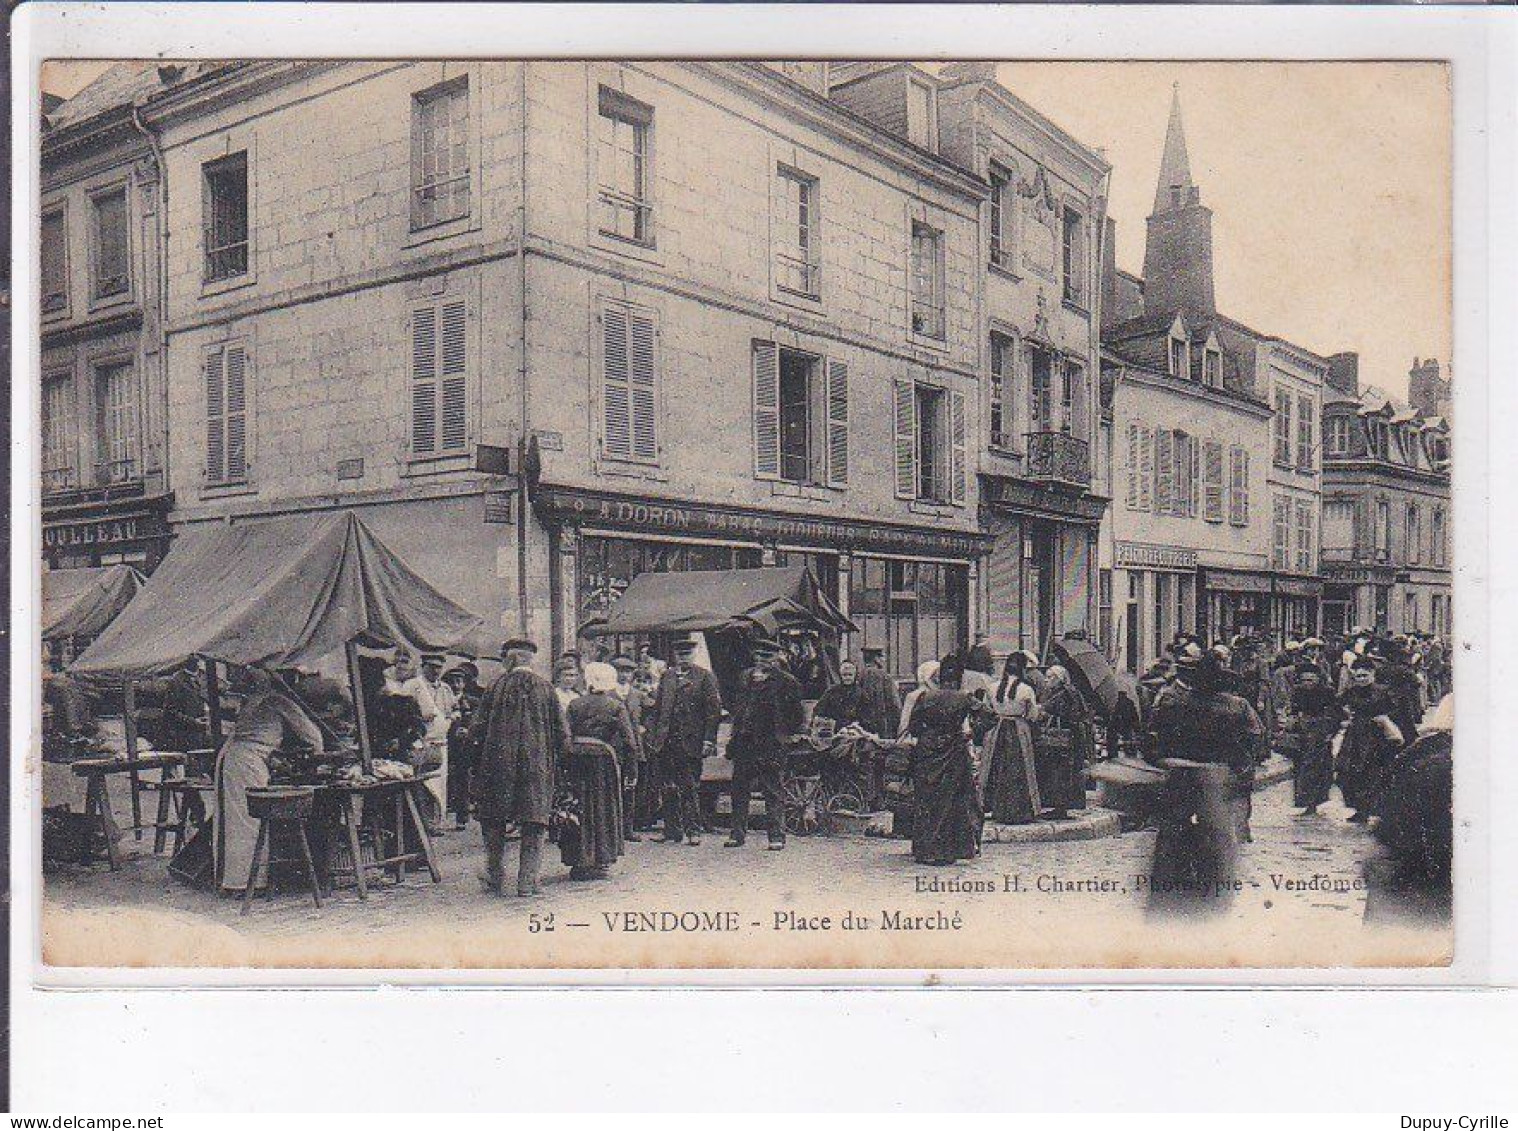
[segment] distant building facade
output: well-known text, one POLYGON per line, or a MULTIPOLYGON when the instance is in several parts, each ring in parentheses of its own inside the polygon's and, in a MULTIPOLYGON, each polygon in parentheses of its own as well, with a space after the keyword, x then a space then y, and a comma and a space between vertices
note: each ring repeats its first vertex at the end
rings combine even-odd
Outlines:
POLYGON ((979 255, 984 323, 980 340, 982 384, 977 441, 982 523, 996 540, 984 563, 983 629, 998 656, 1022 647, 1042 654, 1051 639, 1076 630, 1100 637, 1099 523, 1110 491, 1105 468, 1098 465, 1100 249, 1105 228, 1108 163, 994 81, 994 64, 952 64, 942 70, 938 115, 943 154, 986 180, 991 194, 983 207, 979 255))
POLYGON ((1111 567, 1112 656, 1127 671, 1140 671, 1183 631, 1225 641, 1246 628, 1276 640, 1317 631, 1322 584, 1317 574, 1319 487, 1317 420, 1328 363, 1307 350, 1253 329, 1219 312, 1213 275, 1211 214, 1192 178, 1178 95, 1172 105, 1152 213, 1147 222, 1144 277, 1118 271, 1110 255, 1103 264, 1103 386, 1110 390, 1113 502, 1105 527, 1103 561, 1111 567))
MULTIPOLYGON (((1346 353, 1333 356, 1323 418, 1323 470, 1322 569, 1326 582, 1324 621, 1330 632, 1365 626, 1382 631, 1450 634, 1453 626, 1451 553, 1450 461, 1452 457, 1448 422, 1390 397, 1380 387, 1361 385, 1356 354, 1346 353)), ((1419 367, 1411 375, 1416 384, 1419 367)))
POLYGON ((177 80, 180 68, 134 65, 115 69, 83 96, 53 106, 43 121, 41 163, 40 270, 41 296, 41 484, 43 557, 50 569, 125 563, 151 570, 167 549, 172 498, 165 462, 160 238, 160 170, 150 141, 133 120, 133 100, 177 80))

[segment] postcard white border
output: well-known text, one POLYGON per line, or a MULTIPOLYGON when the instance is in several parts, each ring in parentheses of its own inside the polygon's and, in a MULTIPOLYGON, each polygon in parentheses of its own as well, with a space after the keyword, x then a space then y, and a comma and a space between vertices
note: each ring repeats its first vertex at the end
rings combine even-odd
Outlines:
MULTIPOLYGON (((1472 8, 1007 7, 709 6, 580 5, 552 6, 81 4, 33 3, 13 14, 13 231, 18 249, 13 277, 12 687, 35 684, 40 526, 35 498, 36 326, 34 219, 36 214, 37 74, 42 57, 444 56, 513 55, 752 56, 1094 59, 1447 59, 1455 63, 1455 367, 1459 383, 1454 494, 1457 630, 1463 699, 1457 731, 1457 880, 1454 966, 1434 970, 1062 971, 910 971, 422 972, 57 970, 39 966, 36 784, 23 763, 37 715, 36 699, 12 701, 12 1002, 18 1033, 33 1025, 69 1034, 73 1047, 96 1047, 78 1003, 177 1017, 198 995, 155 994, 49 995, 37 987, 480 985, 553 986, 1151 986, 1466 986, 1513 982, 1518 971, 1518 899, 1490 899, 1490 892, 1514 892, 1515 761, 1511 756, 1488 758, 1489 734, 1518 734, 1518 695, 1484 693, 1515 670, 1510 641, 1500 657, 1489 649, 1497 636, 1513 637, 1512 585, 1488 568, 1492 561, 1513 562, 1512 523, 1489 523, 1489 515, 1517 514, 1511 495, 1518 474, 1518 445, 1507 435, 1489 452, 1487 427, 1515 416, 1514 278, 1518 255, 1513 213, 1489 204, 1516 199, 1513 137, 1515 25, 1511 12, 1472 8)), ((56 1080, 61 1067, 16 1041, 16 1079, 56 1080)), ((514 994, 509 1009, 557 1011, 564 994, 514 994)), ((201 1003, 217 1009, 249 995, 217 995, 201 1003)), ((341 1011, 343 1025, 361 1025, 362 1007, 341 1011)))

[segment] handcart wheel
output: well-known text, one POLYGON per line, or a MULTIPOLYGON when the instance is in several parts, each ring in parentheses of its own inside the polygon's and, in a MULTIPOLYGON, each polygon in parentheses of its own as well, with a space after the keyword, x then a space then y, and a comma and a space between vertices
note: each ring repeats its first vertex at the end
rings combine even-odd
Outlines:
POLYGON ((820 822, 818 800, 820 781, 814 777, 788 776, 782 786, 782 796, 789 830, 800 836, 811 836, 817 831, 820 822))
POLYGON ((831 790, 825 800, 824 809, 829 816, 842 817, 855 817, 867 811, 862 791, 855 782, 843 782, 831 790))

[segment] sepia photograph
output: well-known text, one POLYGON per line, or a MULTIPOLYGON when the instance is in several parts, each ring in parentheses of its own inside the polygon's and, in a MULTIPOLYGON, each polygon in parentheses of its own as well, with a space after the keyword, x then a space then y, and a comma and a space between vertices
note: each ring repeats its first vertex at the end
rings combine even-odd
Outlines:
POLYGON ((1448 61, 1020 60, 1012 43, 993 58, 399 58, 54 58, 40 72, 35 346, 32 493, 40 536, 39 585, 39 723, 15 810, 39 843, 41 969, 168 970, 535 972, 545 985, 569 971, 1439 970, 1456 958, 1455 686, 1467 624, 1454 599, 1465 547, 1451 487, 1467 373, 1454 374, 1454 86, 1448 61))

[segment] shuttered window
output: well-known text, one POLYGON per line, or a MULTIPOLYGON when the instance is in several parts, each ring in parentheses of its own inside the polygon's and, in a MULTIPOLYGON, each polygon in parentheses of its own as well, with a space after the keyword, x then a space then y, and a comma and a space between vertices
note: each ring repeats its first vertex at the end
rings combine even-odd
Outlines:
POLYGON ((74 389, 72 372, 45 376, 42 388, 41 409, 42 439, 42 489, 44 494, 76 487, 74 440, 74 389))
POLYGON ((95 373, 96 398, 96 483, 106 485, 128 481, 137 476, 138 418, 137 386, 134 368, 131 361, 100 366, 95 373))
POLYGON ((755 471, 756 477, 764 479, 779 479, 780 473, 779 350, 774 342, 756 340, 753 344, 753 392, 755 471))
POLYGON ((468 388, 469 355, 467 303, 462 299, 450 299, 411 309, 411 453, 417 457, 465 452, 469 437, 468 388))
POLYGON ((1240 446, 1231 446, 1230 452, 1229 515, 1230 524, 1237 526, 1247 526, 1249 519, 1249 452, 1240 446))
POLYGON ((245 345, 239 343, 230 343, 209 349, 205 357, 204 372, 206 403, 206 454, 205 477, 209 484, 231 484, 244 482, 249 474, 247 400, 248 363, 245 345))
POLYGON ((830 486, 842 487, 847 485, 849 472, 849 368, 843 361, 830 359, 826 361, 827 383, 827 481, 830 486))
POLYGON ((1155 513, 1159 515, 1174 515, 1175 479, 1175 456, 1174 433, 1169 430, 1158 430, 1155 443, 1156 450, 1155 465, 1155 513))
POLYGON ((1274 462, 1277 466, 1286 467, 1292 466, 1292 398, 1290 392, 1278 389, 1275 394, 1275 412, 1273 423, 1274 462))
POLYGON ((1172 432, 1174 453, 1174 484, 1169 513, 1174 517, 1188 518, 1196 515, 1197 465, 1198 452, 1195 439, 1184 432, 1172 432))
POLYGON ((602 450, 607 457, 652 464, 658 460, 658 401, 656 349, 657 331, 652 311, 619 303, 607 303, 602 310, 603 353, 602 378, 602 450))
POLYGON ((1277 495, 1273 500, 1272 545, 1272 567, 1279 570, 1290 569, 1290 546, 1291 500, 1277 495))
POLYGON ((1315 425, 1315 412, 1314 401, 1309 396, 1300 396, 1297 401, 1297 442, 1296 465, 1299 471, 1310 472, 1314 469, 1315 425))
POLYGON ((1125 502, 1128 510, 1140 510, 1141 449, 1141 426, 1135 422, 1129 422, 1127 432, 1127 453, 1126 457, 1127 481, 1125 502))
POLYGON ((1295 568, 1297 572, 1305 574, 1315 572, 1315 566, 1313 548, 1313 511, 1309 501, 1299 498, 1295 503, 1295 568))
POLYGON ((950 487, 950 500, 956 505, 964 505, 966 499, 967 451, 965 397, 960 393, 952 391, 949 395, 950 411, 950 459, 949 463, 950 487))
POLYGON ((1206 522, 1222 523, 1224 516, 1223 444, 1214 440, 1206 440, 1203 445, 1202 471, 1203 516, 1206 522))
POLYGON ((894 418, 895 484, 897 498, 915 499, 917 491, 917 440, 918 436, 915 387, 912 382, 897 380, 894 384, 894 418))

